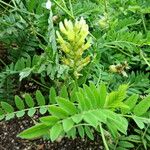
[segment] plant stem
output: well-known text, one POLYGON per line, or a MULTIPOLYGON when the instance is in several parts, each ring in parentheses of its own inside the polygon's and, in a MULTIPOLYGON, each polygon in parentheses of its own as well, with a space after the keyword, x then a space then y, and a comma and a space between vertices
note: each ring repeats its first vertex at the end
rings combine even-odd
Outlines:
POLYGON ((147 32, 147 30, 145 22, 144 16, 141 12, 141 17, 143 25, 145 32, 146 34, 147 32))
POLYGON ((31 80, 41 86, 47 89, 51 89, 50 88, 43 84, 39 82, 32 78, 31 80))
POLYGON ((143 59, 150 68, 150 64, 144 56, 142 50, 140 50, 140 54, 143 59))
POLYGON ((74 15, 73 17, 71 13, 70 15, 70 12, 64 8, 55 0, 53 0, 55 4, 59 7, 66 13, 74 20, 75 20, 74 15))
POLYGON ((5 62, 1 59, 0 58, 0 62, 5 66, 7 66, 5 62))
POLYGON ((69 0, 70 10, 73 17, 74 17, 73 9, 72 5, 71 0, 69 0))
POLYGON ((5 1, 0 0, 0 4, 1 3, 11 8, 12 8, 17 11, 27 14, 35 16, 35 14, 33 13, 27 12, 29 11, 22 10, 9 4, 10 3, 3 2, 5 1))
POLYGON ((104 134, 104 133, 101 123, 99 124, 101 125, 99 125, 102 138, 104 145, 106 150, 109 150, 109 148, 106 141, 104 134))

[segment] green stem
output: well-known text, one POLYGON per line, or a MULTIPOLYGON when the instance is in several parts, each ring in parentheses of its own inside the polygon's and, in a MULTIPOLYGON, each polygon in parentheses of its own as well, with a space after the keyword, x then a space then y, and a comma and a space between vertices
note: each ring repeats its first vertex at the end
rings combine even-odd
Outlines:
POLYGON ((75 78, 75 83, 76 89, 78 92, 79 87, 78 89, 78 81, 76 77, 75 78))
POLYGON ((53 0, 55 4, 59 7, 66 13, 74 20, 75 20, 74 16, 71 16, 73 15, 69 13, 69 11, 64 8, 55 0, 53 0))
POLYGON ((0 4, 1 3, 11 8, 12 8, 17 11, 27 14, 35 16, 35 14, 33 13, 28 12, 20 9, 11 5, 10 4, 5 2, 1 0, 0 0, 0 4))
POLYGON ((5 66, 7 66, 5 62, 1 59, 0 58, 0 62, 5 66))
POLYGON ((105 11, 108 15, 107 3, 107 0, 104 0, 104 3, 105 11))
POLYGON ((102 138, 104 145, 106 150, 109 150, 109 148, 106 141, 104 134, 104 133, 101 123, 99 124, 101 125, 99 125, 102 138))
POLYGON ((147 33, 147 30, 145 22, 144 16, 141 12, 141 17, 144 29, 145 33, 147 33))
POLYGON ((143 59, 150 68, 150 64, 144 56, 142 50, 140 50, 140 54, 143 59))
POLYGON ((74 17, 73 9, 72 5, 71 0, 69 0, 70 10, 73 17, 74 17))
POLYGON ((51 89, 49 87, 39 82, 32 78, 31 80, 41 86, 47 89, 51 89))

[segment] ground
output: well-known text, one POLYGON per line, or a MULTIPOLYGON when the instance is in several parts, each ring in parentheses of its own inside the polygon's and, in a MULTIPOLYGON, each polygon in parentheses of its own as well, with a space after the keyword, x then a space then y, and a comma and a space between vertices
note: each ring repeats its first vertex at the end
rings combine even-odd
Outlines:
POLYGON ((0 150, 99 150, 103 149, 103 146, 99 143, 101 143, 101 141, 98 135, 95 136, 95 140, 93 141, 90 140, 86 138, 84 139, 80 139, 79 137, 73 140, 65 138, 58 142, 55 142, 53 143, 49 141, 44 141, 43 139, 31 140, 24 140, 17 137, 16 136, 17 134, 31 126, 32 126, 34 121, 30 118, 26 117, 22 119, 17 119, 17 118, 10 121, 4 122, 0 122, 0 150))

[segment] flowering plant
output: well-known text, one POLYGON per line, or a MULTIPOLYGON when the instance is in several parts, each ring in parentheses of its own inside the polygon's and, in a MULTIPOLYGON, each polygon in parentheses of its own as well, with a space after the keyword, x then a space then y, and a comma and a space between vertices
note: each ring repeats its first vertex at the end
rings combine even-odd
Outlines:
POLYGON ((79 73, 83 68, 85 66, 90 62, 90 56, 83 58, 83 55, 84 51, 88 49, 91 45, 91 38, 87 39, 87 37, 89 33, 89 28, 86 22, 82 17, 79 21, 77 19, 73 25, 72 21, 65 19, 64 22, 60 22, 59 26, 60 30, 60 32, 56 30, 57 38, 58 36, 57 40, 60 45, 60 50, 64 53, 64 57, 63 55, 62 60, 63 64, 67 65, 72 70, 75 77, 78 78, 81 74, 79 73), (62 35, 60 33, 61 31, 62 35))

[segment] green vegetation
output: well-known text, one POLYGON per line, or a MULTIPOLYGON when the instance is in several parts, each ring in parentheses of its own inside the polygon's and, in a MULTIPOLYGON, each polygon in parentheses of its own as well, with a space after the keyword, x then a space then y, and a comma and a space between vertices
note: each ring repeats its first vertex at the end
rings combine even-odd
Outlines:
POLYGON ((38 111, 39 117, 39 122, 34 126, 20 133, 18 136, 25 139, 44 138, 54 141, 61 137, 75 138, 79 135, 82 139, 86 136, 94 141, 94 132, 102 138, 104 146, 106 150, 122 150, 135 149, 148 150, 150 147, 150 24, 150 3, 146 0, 67 0, 53 0, 49 1, 43 0, 7 0, 9 1, 0 0, 1 15, 0 18, 1 25, 0 32, 0 98, 0 121, 7 121, 16 117, 20 118, 26 115, 32 118, 38 111))

